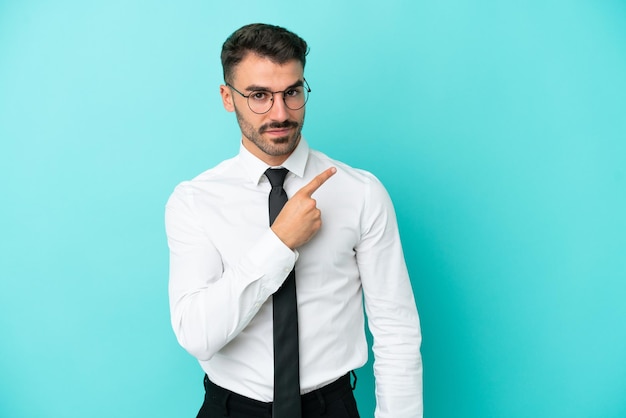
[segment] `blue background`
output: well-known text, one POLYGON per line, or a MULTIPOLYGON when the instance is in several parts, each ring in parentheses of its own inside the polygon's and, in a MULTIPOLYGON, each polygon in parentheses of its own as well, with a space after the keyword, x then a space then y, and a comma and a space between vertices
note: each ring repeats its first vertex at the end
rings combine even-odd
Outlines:
MULTIPOLYGON (((620 0, 426 1, 241 1, 237 2, 120 0, 92 1, 0 0, 0 417, 192 417, 202 400, 201 371, 195 360, 177 345, 169 324, 167 293, 168 255, 163 225, 164 204, 175 185, 237 153, 239 134, 234 116, 223 110, 218 93, 221 76, 219 53, 223 40, 240 25, 260 21, 284 25, 306 38, 311 48, 306 74, 313 90, 304 133, 313 147, 382 178, 394 200, 424 334, 425 412, 428 418, 626 417, 626 3, 620 0)), ((363 417, 373 416, 373 382, 370 363, 360 371, 357 395, 363 417)))

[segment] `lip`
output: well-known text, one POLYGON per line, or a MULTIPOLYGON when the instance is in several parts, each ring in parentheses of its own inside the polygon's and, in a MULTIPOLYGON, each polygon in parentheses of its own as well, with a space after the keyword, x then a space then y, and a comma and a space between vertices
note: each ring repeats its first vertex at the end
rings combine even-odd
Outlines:
POLYGON ((290 132, 292 128, 283 128, 279 129, 270 129, 264 132, 266 133, 273 136, 284 136, 290 133, 290 132))

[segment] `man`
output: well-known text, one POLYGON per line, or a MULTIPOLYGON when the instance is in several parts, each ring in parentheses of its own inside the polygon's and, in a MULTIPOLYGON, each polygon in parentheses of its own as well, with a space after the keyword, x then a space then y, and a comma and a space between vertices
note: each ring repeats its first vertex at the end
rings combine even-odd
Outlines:
POLYGON ((177 187, 166 205, 166 225, 170 254, 170 301, 172 324, 179 343, 198 360, 205 373, 206 396, 198 417, 358 417, 349 374, 366 363, 368 350, 364 329, 363 299, 374 341, 377 417, 422 417, 422 372, 419 321, 401 247, 394 211, 386 190, 372 174, 348 166, 311 149, 301 134, 309 91, 304 75, 307 42, 282 27, 254 23, 240 28, 225 41, 221 54, 225 83, 219 88, 225 110, 235 112, 242 136, 239 154, 177 187))

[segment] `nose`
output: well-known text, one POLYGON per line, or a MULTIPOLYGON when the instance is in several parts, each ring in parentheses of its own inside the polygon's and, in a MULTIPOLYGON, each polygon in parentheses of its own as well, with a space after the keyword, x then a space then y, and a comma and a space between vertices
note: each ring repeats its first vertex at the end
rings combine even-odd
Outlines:
POLYGON ((288 108, 286 106, 284 99, 283 93, 274 93, 273 100, 273 104, 270 110, 269 115, 272 120, 283 121, 289 118, 288 112, 288 108))

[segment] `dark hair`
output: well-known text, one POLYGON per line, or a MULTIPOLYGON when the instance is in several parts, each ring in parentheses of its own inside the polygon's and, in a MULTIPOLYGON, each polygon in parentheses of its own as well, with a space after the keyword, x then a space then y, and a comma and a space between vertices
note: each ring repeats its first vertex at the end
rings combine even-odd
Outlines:
POLYGON ((308 51, 307 43, 297 35, 280 26, 256 23, 243 26, 227 38, 223 45, 221 55, 224 78, 225 82, 231 82, 234 68, 250 52, 269 59, 275 63, 282 64, 294 59, 299 60, 304 68, 308 51))

